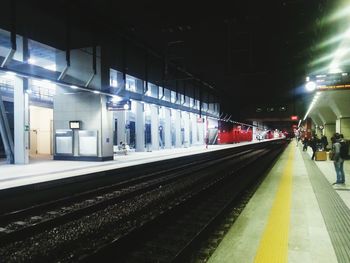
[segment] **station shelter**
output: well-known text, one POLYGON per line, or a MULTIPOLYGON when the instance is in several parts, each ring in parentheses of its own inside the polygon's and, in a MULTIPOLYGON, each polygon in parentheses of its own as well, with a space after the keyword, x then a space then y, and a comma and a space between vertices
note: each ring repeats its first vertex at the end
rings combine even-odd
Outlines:
POLYGON ((161 74, 151 74, 157 66, 148 65, 149 70, 145 70, 143 77, 136 69, 134 76, 131 70, 135 53, 130 51, 127 59, 124 53, 117 55, 112 46, 105 45, 67 50, 61 50, 16 34, 15 47, 10 32, 0 29, 0 105, 2 113, 0 120, 1 133, 0 154, 12 163, 24 164, 35 158, 52 158, 58 160, 78 160, 97 161, 112 160, 119 143, 128 144, 132 151, 151 151, 205 144, 207 136, 213 144, 217 133, 220 108, 218 101, 213 95, 194 84, 176 79, 172 83, 158 80, 161 74))

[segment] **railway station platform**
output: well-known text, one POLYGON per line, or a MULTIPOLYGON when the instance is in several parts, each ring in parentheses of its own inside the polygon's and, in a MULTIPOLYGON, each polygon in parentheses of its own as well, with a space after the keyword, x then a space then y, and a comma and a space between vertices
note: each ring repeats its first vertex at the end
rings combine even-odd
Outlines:
POLYGON ((270 171, 233 225, 228 231, 211 257, 208 262, 243 262, 264 262, 268 263, 275 262, 322 262, 326 263, 337 262, 350 262, 350 161, 345 161, 344 168, 346 175, 346 185, 336 186, 332 185, 336 178, 335 170, 332 161, 311 161, 311 151, 303 152, 302 145, 297 146, 294 140, 289 145, 270 171))
POLYGON ((78 176, 131 166, 141 164, 169 159, 184 156, 191 155, 228 148, 241 146, 249 144, 260 143, 258 142, 243 142, 238 144, 216 145, 209 145, 207 149, 205 145, 184 148, 166 149, 150 152, 139 152, 129 151, 126 156, 122 153, 115 154, 113 161, 99 162, 73 161, 51 160, 32 160, 31 164, 21 165, 0 164, 0 190, 38 183, 78 176))

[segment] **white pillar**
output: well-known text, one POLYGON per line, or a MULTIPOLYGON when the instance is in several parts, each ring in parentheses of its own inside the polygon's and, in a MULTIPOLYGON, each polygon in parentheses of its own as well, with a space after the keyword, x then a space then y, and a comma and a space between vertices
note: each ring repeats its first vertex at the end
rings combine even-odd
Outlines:
POLYGON ((252 140, 255 141, 257 141, 257 127, 255 126, 259 126, 258 125, 257 121, 253 121, 253 126, 252 130, 253 130, 252 136, 252 140))
POLYGON ((336 122, 336 131, 337 133, 341 133, 341 119, 337 119, 336 122))
POLYGON ((25 79, 25 80, 20 77, 15 77, 14 80, 14 150, 15 164, 25 164, 29 163, 29 105, 29 101, 28 94, 24 90, 24 83, 25 81, 27 86, 29 81, 25 79))
MULTIPOLYGON (((199 122, 197 128, 198 126, 199 138, 199 144, 202 145, 205 143, 204 140, 204 132, 205 122, 199 122)), ((202 119, 203 121, 203 116, 202 119)))
POLYGON ((158 107, 154 105, 151 105, 151 136, 152 146, 152 150, 159 150, 159 120, 158 111, 158 107))
POLYGON ((144 115, 143 104, 140 102, 135 102, 136 104, 136 119, 135 123, 136 135, 136 148, 135 146, 137 152, 143 152, 145 149, 145 120, 144 115))
POLYGON ((189 147, 190 141, 190 126, 189 113, 185 112, 182 112, 182 117, 184 121, 184 145, 185 147, 189 147))
POLYGON ((170 109, 166 108, 164 108, 165 125, 164 130, 164 135, 165 149, 170 149, 171 147, 171 122, 170 109))
POLYGON ((117 141, 118 146, 120 141, 121 141, 124 143, 126 143, 126 132, 125 128, 126 122, 126 115, 125 111, 119 111, 115 113, 117 120, 117 136, 118 142, 117 141))
POLYGON ((181 137, 181 119, 180 112, 177 110, 173 111, 175 112, 175 146, 176 148, 180 148, 182 146, 181 137))
POLYGON ((191 113, 190 114, 190 124, 192 128, 192 144, 194 145, 198 144, 197 135, 197 118, 195 114, 191 113))

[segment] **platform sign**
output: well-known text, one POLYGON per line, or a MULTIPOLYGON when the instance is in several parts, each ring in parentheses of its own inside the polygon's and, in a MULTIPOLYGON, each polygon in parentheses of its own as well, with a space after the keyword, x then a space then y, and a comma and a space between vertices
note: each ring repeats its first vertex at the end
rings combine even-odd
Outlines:
POLYGON ((116 102, 111 101, 113 100, 108 100, 110 101, 107 101, 107 109, 111 111, 121 111, 130 110, 131 108, 131 101, 129 100, 124 100, 116 102))
POLYGON ((78 120, 74 121, 69 121, 69 125, 70 129, 80 129, 81 127, 81 121, 77 121, 78 120))
POLYGON ((318 89, 321 90, 330 90, 345 89, 350 89, 350 84, 344 84, 342 85, 329 85, 319 86, 318 89))

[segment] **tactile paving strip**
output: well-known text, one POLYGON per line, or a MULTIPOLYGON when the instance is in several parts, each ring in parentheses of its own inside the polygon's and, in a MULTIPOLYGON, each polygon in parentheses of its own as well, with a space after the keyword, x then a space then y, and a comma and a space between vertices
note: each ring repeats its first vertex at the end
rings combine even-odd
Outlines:
POLYGON ((303 153, 303 159, 315 194, 323 217, 336 255, 339 263, 346 263, 350 262, 350 210, 333 188, 314 162, 308 159, 310 157, 303 153))

